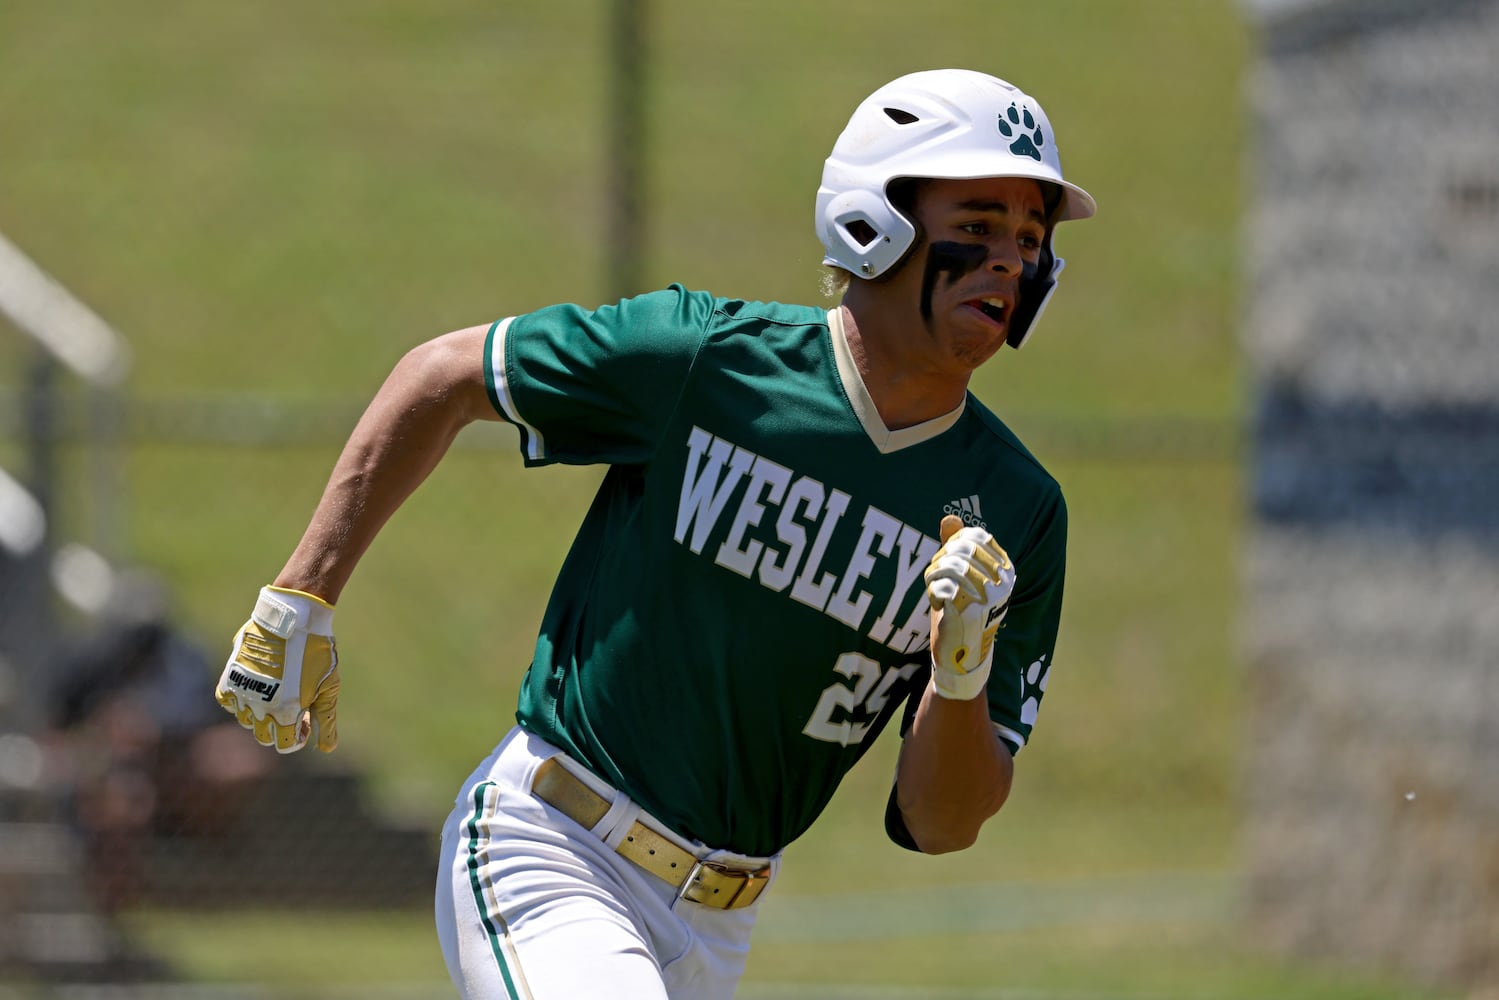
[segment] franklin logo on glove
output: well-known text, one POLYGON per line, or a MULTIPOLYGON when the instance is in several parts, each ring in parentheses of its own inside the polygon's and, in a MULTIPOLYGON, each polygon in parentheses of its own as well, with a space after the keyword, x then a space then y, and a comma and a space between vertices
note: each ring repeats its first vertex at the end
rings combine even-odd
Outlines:
POLYGON ((280 683, 269 683, 251 678, 237 670, 230 668, 228 678, 231 685, 262 696, 263 701, 270 701, 281 687, 280 683))
POLYGON ((313 594, 270 586, 262 588, 250 620, 239 630, 216 691, 216 698, 262 746, 274 746, 279 753, 294 753, 311 740, 325 753, 337 746, 336 707, 340 684, 337 653, 331 626, 334 607, 313 594))

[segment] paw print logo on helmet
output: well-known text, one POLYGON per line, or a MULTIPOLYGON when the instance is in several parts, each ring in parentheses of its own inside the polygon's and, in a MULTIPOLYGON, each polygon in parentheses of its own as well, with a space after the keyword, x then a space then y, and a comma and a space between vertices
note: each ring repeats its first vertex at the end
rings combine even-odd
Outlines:
POLYGON ((1006 111, 1000 113, 997 120, 998 131, 1007 139, 1013 139, 1008 148, 1011 153, 1017 156, 1027 156, 1039 162, 1044 160, 1040 149, 1046 145, 1043 131, 1029 107, 1022 106, 1012 102, 1006 111))

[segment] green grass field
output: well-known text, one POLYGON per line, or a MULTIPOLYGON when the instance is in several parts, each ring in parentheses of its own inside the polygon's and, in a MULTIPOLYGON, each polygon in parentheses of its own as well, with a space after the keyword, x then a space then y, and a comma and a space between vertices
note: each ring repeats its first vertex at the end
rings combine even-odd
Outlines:
MULTIPOLYGON (((894 747, 878 747, 851 777, 818 827, 791 848, 746 978, 746 996, 1390 1000, 1438 995, 1359 972, 1294 965, 1255 951, 1236 906, 1242 699, 1235 629, 1243 488, 1235 428, 1243 410, 1237 333, 1247 71, 1254 39, 1231 0, 1064 0, 1026 5, 877 0, 854 7, 789 0, 652 3, 645 269, 649 285, 672 281, 748 298, 808 300, 817 295, 820 254, 809 216, 822 160, 854 104, 877 84, 908 70, 955 64, 994 71, 1039 95, 1058 130, 1067 174, 1098 197, 1100 215, 1059 235, 1068 272, 1033 345, 990 364, 974 388, 1029 441, 1066 487, 1073 519, 1068 602, 1056 674, 1011 803, 974 850, 938 860, 909 856, 886 844, 879 823, 894 747), (967 887, 993 888, 997 912, 1040 915, 1008 924, 948 926, 967 887), (904 901, 913 911, 902 925, 853 925, 855 916, 904 901), (1171 428, 1213 428, 1207 449, 1173 446, 1171 428), (1185 889, 1144 910, 1148 884, 1185 889)), ((567 0, 544 5, 456 3, 64 3, 0 5, 0 231, 122 330, 136 353, 128 391, 136 401, 259 399, 316 413, 353 414, 404 350, 429 336, 559 300, 595 303, 606 297, 606 4, 567 0)), ((546 591, 598 475, 589 469, 522 473, 510 430, 477 427, 391 524, 340 601, 343 755, 366 766, 383 807, 436 825, 461 779, 505 729, 546 591)), ((350 419, 326 416, 294 447, 245 446, 136 438, 129 443, 118 508, 88 495, 81 456, 70 452, 64 521, 87 541, 101 506, 118 512, 117 556, 157 567, 174 588, 182 622, 210 642, 225 641, 298 539, 350 419)), ((209 981, 328 982, 280 996, 350 996, 377 982, 445 995, 428 914, 310 913, 290 899, 285 910, 134 916, 132 927, 187 972, 209 981), (276 964, 236 962, 243 951, 277 954, 276 964)), ((29 355, 17 336, 0 329, 0 385, 15 386, 29 355)))

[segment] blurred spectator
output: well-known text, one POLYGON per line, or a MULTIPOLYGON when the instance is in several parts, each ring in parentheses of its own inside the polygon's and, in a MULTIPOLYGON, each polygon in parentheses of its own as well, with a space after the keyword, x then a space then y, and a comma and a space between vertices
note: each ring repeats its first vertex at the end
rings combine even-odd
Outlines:
POLYGON ((134 572, 119 574, 94 632, 56 656, 48 672, 46 745, 52 775, 67 791, 71 816, 84 838, 91 882, 102 907, 112 911, 139 899, 145 889, 144 854, 152 837, 212 837, 229 829, 250 785, 268 774, 276 759, 242 738, 238 725, 218 708, 212 695, 219 667, 171 622, 164 587, 151 575, 134 572))

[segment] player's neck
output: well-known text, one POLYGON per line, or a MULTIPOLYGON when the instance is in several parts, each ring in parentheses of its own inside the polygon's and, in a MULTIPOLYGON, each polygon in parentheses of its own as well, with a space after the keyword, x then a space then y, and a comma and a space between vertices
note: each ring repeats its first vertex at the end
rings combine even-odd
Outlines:
POLYGON ((956 376, 935 370, 922 362, 920 350, 913 350, 909 324, 890 321, 891 311, 868 307, 855 296, 852 304, 846 296, 842 306, 844 330, 851 356, 867 391, 884 425, 892 431, 921 424, 949 413, 963 402, 968 386, 967 374, 956 376))

